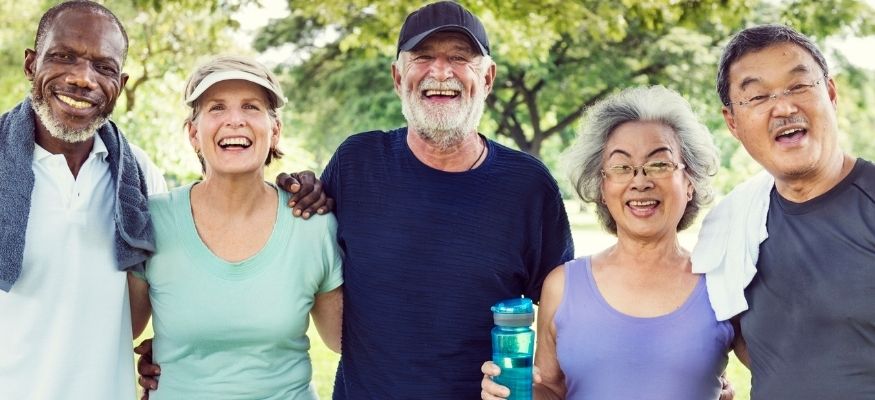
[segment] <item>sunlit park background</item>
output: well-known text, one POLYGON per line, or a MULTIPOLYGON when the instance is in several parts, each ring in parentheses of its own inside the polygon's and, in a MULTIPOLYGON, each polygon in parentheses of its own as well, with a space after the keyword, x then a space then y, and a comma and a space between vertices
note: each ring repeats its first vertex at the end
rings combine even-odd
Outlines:
MULTIPOLYGON (((838 113, 842 144, 851 153, 875 160, 875 4, 875 0, 645 0, 522 1, 472 0, 461 2, 480 17, 488 30, 499 74, 480 131, 491 138, 539 157, 554 171, 567 197, 579 255, 594 252, 611 243, 611 237, 600 232, 587 206, 574 202, 573 192, 558 168, 559 153, 573 140, 580 117, 588 106, 626 86, 661 84, 683 93, 711 131, 721 151, 721 168, 714 180, 720 194, 759 170, 724 127, 714 86, 716 63, 727 38, 738 29, 758 23, 786 23, 813 37, 827 54, 839 90, 838 113)), ((395 39, 405 15, 426 2, 419 0, 364 1, 200 0, 118 0, 105 2, 123 21, 131 41, 125 69, 130 78, 113 116, 130 140, 146 150, 163 170, 171 187, 197 179, 200 167, 181 130, 185 111, 181 95, 187 74, 200 62, 215 54, 250 54, 273 68, 281 79, 290 103, 283 111, 284 130, 281 146, 288 156, 271 166, 268 177, 281 170, 321 170, 340 141, 354 132, 403 126, 404 122, 390 79, 389 66, 395 55, 395 39)), ((0 110, 7 110, 22 100, 31 88, 22 71, 24 49, 32 46, 39 15, 57 1, 36 0, 24 2, 0 1, 0 110)), ((313 336, 316 383, 323 397, 329 396, 336 358, 313 336)), ((741 399, 747 399, 748 375, 734 360, 729 367, 741 399)), ((687 247, 695 243, 695 227, 681 236, 687 247)))

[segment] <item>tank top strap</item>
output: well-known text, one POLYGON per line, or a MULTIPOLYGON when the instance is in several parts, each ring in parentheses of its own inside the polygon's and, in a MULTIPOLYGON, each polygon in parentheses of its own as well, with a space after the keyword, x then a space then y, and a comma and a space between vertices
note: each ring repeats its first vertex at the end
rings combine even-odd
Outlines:
POLYGON ((569 320, 573 315, 579 315, 580 310, 576 310, 580 305, 593 304, 599 301, 598 294, 593 290, 597 290, 593 280, 591 260, 591 256, 585 256, 567 262, 564 266, 564 274, 565 278, 562 299, 554 317, 554 323, 558 326, 562 323, 569 320))

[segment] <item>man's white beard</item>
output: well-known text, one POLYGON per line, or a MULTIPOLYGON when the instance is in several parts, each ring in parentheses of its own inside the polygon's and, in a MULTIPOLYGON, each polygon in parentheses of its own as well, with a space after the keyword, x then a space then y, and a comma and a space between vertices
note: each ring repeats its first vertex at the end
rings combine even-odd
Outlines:
POLYGON ((52 113, 50 108, 44 97, 38 96, 34 93, 31 94, 32 99, 31 103, 34 111, 48 132, 53 137, 68 143, 78 143, 83 142, 91 138, 99 127, 107 121, 107 117, 102 115, 94 119, 91 124, 80 130, 67 128, 62 122, 57 120, 52 113))
POLYGON ((464 87, 458 79, 452 79, 442 82, 432 78, 425 78, 415 90, 402 84, 402 112, 406 119, 409 127, 416 131, 423 138, 442 149, 446 149, 458 145, 469 134, 476 131, 484 111, 486 95, 482 79, 475 83, 478 89, 471 98, 465 98, 464 93, 464 87), (429 89, 438 90, 455 90, 460 92, 459 98, 442 104, 427 104, 420 94, 429 89))

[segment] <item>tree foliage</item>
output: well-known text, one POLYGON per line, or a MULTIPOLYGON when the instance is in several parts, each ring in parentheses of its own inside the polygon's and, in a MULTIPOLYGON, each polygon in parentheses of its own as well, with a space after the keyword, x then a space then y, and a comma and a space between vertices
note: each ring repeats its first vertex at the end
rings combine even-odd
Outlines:
MULTIPOLYGON (((714 89, 717 62, 723 44, 734 31, 756 23, 787 23, 821 42, 831 35, 872 35, 875 13, 865 2, 850 0, 741 1, 711 0, 662 1, 656 0, 627 0, 608 2, 597 0, 512 2, 495 0, 470 0, 460 2, 480 17, 491 37, 493 55, 499 70, 493 94, 488 99, 488 114, 480 128, 489 135, 549 161, 573 138, 578 120, 589 106, 622 88, 635 85, 661 84, 681 92, 716 134, 725 167, 734 160, 738 145, 725 131, 714 89)), ((389 128, 405 124, 389 76, 389 66, 394 58, 397 33, 407 14, 424 4, 420 1, 327 1, 317 2, 290 0, 290 16, 275 20, 259 35, 255 45, 259 51, 282 45, 299 55, 295 62, 282 68, 289 85, 296 123, 308 144, 328 155, 345 136, 357 131, 389 128)))

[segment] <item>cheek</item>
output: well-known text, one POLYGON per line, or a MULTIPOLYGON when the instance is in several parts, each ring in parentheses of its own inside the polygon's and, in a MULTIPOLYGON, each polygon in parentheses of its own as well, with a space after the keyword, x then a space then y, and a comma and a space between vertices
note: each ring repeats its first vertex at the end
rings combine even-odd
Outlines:
POLYGON ((202 149, 204 145, 209 139, 210 134, 208 133, 215 131, 214 123, 207 118, 206 119, 202 114, 193 125, 194 129, 189 131, 189 139, 192 145, 197 149, 202 149))
POLYGON ((603 202, 611 209, 618 207, 623 207, 622 201, 623 195, 625 189, 617 185, 612 185, 604 183, 601 188, 601 194, 603 202))
POLYGON ((105 98, 105 102, 103 106, 104 113, 108 114, 114 111, 117 102, 120 96, 119 88, 116 86, 109 86, 103 88, 103 94, 105 98))
POLYGON ((685 209, 688 202, 690 198, 689 194, 692 193, 692 184, 688 178, 684 177, 675 182, 672 188, 673 194, 675 198, 675 202, 680 210, 685 209))

